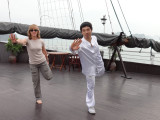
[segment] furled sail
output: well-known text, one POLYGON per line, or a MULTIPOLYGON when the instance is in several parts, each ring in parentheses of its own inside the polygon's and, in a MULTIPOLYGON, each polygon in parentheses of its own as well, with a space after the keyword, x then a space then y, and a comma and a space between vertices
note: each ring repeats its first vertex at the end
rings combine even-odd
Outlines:
MULTIPOLYGON (((44 38, 54 38, 56 37, 64 39, 73 39, 82 38, 82 35, 80 31, 76 30, 62 29, 50 27, 45 27, 39 26, 41 33, 41 37, 44 38)), ((16 32, 16 33, 27 36, 27 32, 29 25, 17 23, 4 22, 0 22, 0 34, 8 34, 16 32)), ((100 33, 93 33, 97 38, 99 45, 103 46, 107 46, 112 45, 112 44, 117 42, 119 36, 117 35, 106 34, 100 33)))
POLYGON ((156 41, 152 39, 141 38, 133 37, 129 36, 131 37, 127 37, 128 41, 129 42, 125 43, 125 46, 129 48, 135 48, 133 47, 144 48, 149 48, 150 47, 157 52, 160 52, 160 42, 156 41))

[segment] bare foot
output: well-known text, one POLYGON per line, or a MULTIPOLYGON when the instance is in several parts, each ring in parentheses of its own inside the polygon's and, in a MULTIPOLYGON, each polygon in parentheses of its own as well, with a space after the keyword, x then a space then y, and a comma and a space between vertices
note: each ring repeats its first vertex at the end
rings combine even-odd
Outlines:
POLYGON ((38 104, 42 104, 42 100, 37 100, 36 103, 38 104))

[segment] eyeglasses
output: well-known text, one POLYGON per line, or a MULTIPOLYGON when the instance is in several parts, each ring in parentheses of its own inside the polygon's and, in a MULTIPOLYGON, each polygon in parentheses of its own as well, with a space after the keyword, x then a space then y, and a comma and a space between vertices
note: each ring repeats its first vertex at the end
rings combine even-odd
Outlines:
POLYGON ((32 29, 28 31, 32 32, 35 31, 35 32, 40 31, 36 29, 32 29))

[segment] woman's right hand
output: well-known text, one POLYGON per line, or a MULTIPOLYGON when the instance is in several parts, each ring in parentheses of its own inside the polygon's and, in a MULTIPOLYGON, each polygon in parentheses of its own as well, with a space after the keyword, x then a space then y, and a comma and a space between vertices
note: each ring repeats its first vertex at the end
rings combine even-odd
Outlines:
POLYGON ((9 37, 11 39, 12 43, 17 43, 17 41, 15 40, 17 40, 15 36, 15 34, 10 34, 9 37))

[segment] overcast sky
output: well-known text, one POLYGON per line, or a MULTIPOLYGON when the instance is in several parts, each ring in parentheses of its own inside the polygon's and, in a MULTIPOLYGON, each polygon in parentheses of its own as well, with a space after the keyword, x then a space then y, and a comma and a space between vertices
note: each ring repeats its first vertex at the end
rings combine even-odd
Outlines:
MULTIPOLYGON (((155 35, 160 36, 160 14, 159 16, 160 8, 160 0, 119 0, 120 3, 125 16, 129 26, 132 33, 133 34, 140 34, 155 35)), ((38 7, 37 0, 9 0, 10 2, 11 18, 11 22, 13 22, 25 24, 35 24, 40 25, 40 20, 38 7)), ((107 19, 105 27, 106 29, 106 33, 111 33, 111 26, 109 21, 108 18, 107 8, 106 7, 105 0, 80 0, 82 5, 82 9, 85 22, 86 21, 90 21, 93 25, 93 31, 96 32, 103 32, 103 26, 100 20, 103 16, 105 14, 107 19)), ((0 21, 3 22, 9 22, 8 7, 8 5, 7 0, 0 0, 0 21)), ((121 30, 119 26, 118 22, 113 11, 113 9, 110 3, 110 0, 107 0, 109 11, 114 32, 120 32, 121 30)), ((121 13, 117 0, 112 0, 119 18, 125 33, 129 35, 129 33, 121 13)), ((79 29, 79 25, 81 24, 80 19, 78 12, 78 9, 77 0, 71 0, 72 2, 73 9, 75 20, 76 25, 76 29, 79 29)), ((54 1, 52 0, 45 0, 48 1, 54 1)))

